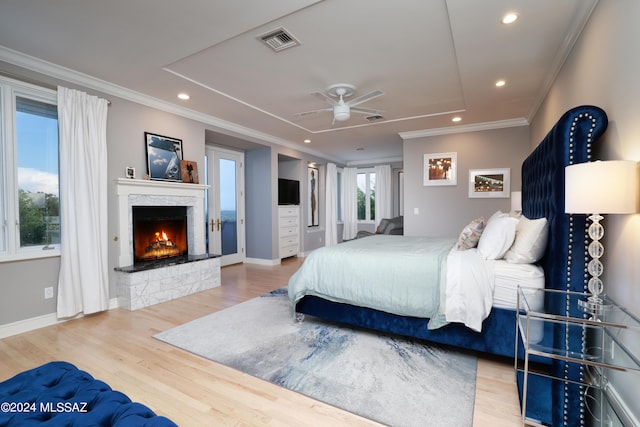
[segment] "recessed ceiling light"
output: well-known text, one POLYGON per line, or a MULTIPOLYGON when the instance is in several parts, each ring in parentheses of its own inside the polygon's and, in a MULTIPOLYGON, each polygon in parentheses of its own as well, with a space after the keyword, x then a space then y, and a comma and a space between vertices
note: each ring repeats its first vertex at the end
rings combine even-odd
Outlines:
POLYGON ((186 100, 190 99, 190 96, 188 94, 184 93, 180 93, 177 95, 179 99, 186 100))
POLYGON ((518 19, 518 15, 515 13, 506 13, 508 14, 504 15, 501 22, 504 24, 510 24, 514 22, 518 19))
POLYGON ((461 117, 457 116, 455 117, 453 117, 452 120, 451 118, 452 122, 459 122, 463 119, 461 117))
POLYGON ((497 80, 499 81, 496 81, 495 85, 496 87, 500 87, 505 86, 506 82, 507 81, 501 80, 497 80))
POLYGON ((311 140, 309 139, 305 139, 303 142, 306 144, 310 144, 311 142, 311 140))

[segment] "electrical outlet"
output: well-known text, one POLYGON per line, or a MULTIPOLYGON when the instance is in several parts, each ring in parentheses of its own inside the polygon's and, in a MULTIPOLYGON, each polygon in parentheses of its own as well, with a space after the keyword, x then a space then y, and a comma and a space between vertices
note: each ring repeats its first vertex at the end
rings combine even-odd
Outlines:
POLYGON ((47 287, 45 288, 44 289, 44 297, 45 299, 49 299, 53 298, 54 294, 54 292, 53 287, 47 287))

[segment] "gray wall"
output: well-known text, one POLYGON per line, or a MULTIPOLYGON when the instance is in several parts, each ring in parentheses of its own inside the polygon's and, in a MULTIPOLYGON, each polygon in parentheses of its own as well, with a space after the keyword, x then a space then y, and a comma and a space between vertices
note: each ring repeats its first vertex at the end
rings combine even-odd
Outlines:
POLYGON ((266 259, 270 260, 278 256, 273 251, 272 245, 273 235, 272 223, 275 217, 272 207, 277 201, 272 199, 271 179, 273 174, 272 165, 272 150, 269 146, 262 149, 245 152, 245 179, 246 195, 245 199, 246 235, 246 257, 251 258, 266 259))
MULTIPOLYGON (((640 85, 638 81, 640 74, 640 58, 638 54, 640 30, 636 20, 640 15, 640 2, 633 0, 600 0, 581 36, 562 68, 534 119, 531 126, 531 147, 537 145, 559 117, 569 108, 584 104, 597 105, 606 111, 610 121, 599 151, 603 160, 640 160, 640 85)), ((624 304, 635 316, 640 316, 640 254, 637 249, 640 238, 640 214, 628 215, 606 215, 604 244, 605 248, 603 280, 606 292, 615 300, 624 304)), ((640 419, 640 401, 637 397, 637 376, 612 373, 614 385, 633 409, 635 416, 640 419)), ((637 358, 640 353, 640 341, 637 334, 625 343, 634 349, 637 358)))
POLYGON ((0 263, 0 325, 11 323, 18 320, 28 319, 55 312, 56 308, 57 287, 60 264, 59 257, 41 259, 0 263), (44 299, 44 287, 54 287, 54 299, 44 299))
POLYGON ((521 164, 529 151, 529 128, 524 126, 504 129, 488 130, 426 137, 404 141, 403 148, 405 178, 404 227, 405 235, 443 237, 457 237, 464 226, 476 217, 483 216, 487 218, 497 210, 510 211, 510 198, 490 199, 468 198, 468 185, 469 169, 510 168, 511 181, 510 185, 511 191, 519 191, 521 187, 521 164), (423 155, 443 152, 457 152, 457 186, 423 186, 423 155), (418 214, 413 213, 418 208, 418 214))

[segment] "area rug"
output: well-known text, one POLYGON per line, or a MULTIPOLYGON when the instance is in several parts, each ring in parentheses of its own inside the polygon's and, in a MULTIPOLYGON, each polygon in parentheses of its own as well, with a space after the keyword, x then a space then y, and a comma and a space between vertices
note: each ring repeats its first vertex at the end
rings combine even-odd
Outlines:
POLYGON ((477 360, 475 356, 433 344, 343 327, 306 316, 303 322, 295 321, 290 301, 284 288, 155 335, 158 339, 195 354, 351 412, 390 426, 472 426, 477 360))

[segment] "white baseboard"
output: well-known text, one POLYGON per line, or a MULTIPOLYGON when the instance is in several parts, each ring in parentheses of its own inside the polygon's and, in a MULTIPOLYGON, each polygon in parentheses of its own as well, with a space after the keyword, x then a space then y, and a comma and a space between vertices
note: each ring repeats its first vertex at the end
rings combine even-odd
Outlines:
MULTIPOLYGON (((82 313, 72 318, 58 319, 56 313, 51 313, 44 315, 35 317, 3 325, 0 325, 0 339, 12 336, 61 323, 85 316, 82 313)), ((109 300, 109 310, 118 307, 117 297, 109 300)))
POLYGON ((244 262, 248 264, 262 265, 267 266, 272 266, 279 265, 280 263, 280 259, 271 260, 267 259, 250 258, 246 258, 244 262))

